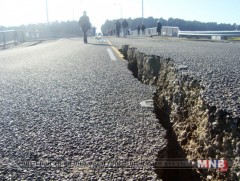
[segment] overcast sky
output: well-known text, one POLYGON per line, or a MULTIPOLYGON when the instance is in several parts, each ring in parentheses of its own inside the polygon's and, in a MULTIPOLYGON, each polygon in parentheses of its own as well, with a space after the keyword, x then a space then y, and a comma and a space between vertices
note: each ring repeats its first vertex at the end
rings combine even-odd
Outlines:
MULTIPOLYGON (((167 19, 171 17, 189 20, 196 20, 204 22, 231 23, 231 24, 235 23, 240 24, 240 0, 144 0, 144 17, 152 16, 155 18, 161 18, 167 19)), ((78 20, 84 10, 86 10, 92 24, 100 28, 106 19, 128 18, 129 17, 134 18, 142 16, 142 0, 47 0, 48 4, 49 20, 50 22, 72 20, 78 20)), ((0 0, 0 25, 9 26, 33 23, 43 23, 47 21, 46 14, 46 0, 0 0)))

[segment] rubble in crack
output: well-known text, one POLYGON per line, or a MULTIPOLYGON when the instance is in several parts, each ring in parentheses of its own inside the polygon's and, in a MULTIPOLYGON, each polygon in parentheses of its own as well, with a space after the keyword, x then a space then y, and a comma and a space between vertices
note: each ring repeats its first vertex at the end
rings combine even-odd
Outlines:
MULTIPOLYGON (((142 83, 153 85, 155 85, 157 90, 154 96, 155 113, 164 127, 173 132, 169 136, 168 141, 173 142, 172 135, 176 136, 176 143, 172 144, 179 144, 179 148, 176 147, 175 152, 168 155, 168 157, 172 157, 175 153, 178 157, 181 156, 188 160, 211 159, 226 159, 236 165, 240 150, 239 117, 233 117, 228 111, 217 108, 218 106, 208 103, 208 99, 212 97, 206 97, 205 92, 205 86, 201 85, 201 80, 196 79, 188 73, 188 65, 175 65, 173 59, 169 58, 165 58, 153 55, 147 55, 139 51, 135 47, 124 46, 122 50, 125 57, 128 61, 128 68, 132 71, 134 76, 139 79, 142 83)), ((240 171, 233 167, 226 172, 221 172, 215 169, 208 170, 193 168, 193 175, 199 175, 199 179, 204 180, 208 180, 211 176, 211 180, 223 179, 234 180, 239 180, 240 171)), ((170 147, 168 152, 172 151, 170 147)))
POLYGON ((132 70, 134 76, 139 79, 142 83, 154 85, 156 82, 158 78, 158 73, 160 69, 160 57, 152 55, 153 56, 145 56, 144 53, 139 52, 136 48, 134 48, 130 47, 127 52, 128 62, 128 67, 131 71, 132 70))

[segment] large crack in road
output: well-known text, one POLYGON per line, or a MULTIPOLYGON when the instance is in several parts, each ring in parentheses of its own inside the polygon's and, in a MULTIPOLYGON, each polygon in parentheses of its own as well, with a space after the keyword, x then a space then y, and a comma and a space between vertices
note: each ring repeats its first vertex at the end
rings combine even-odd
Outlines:
MULTIPOLYGON (((168 161, 177 161, 179 158, 182 161, 195 161, 202 159, 209 159, 231 158, 230 162, 234 160, 235 153, 228 150, 232 149, 237 146, 232 144, 228 141, 239 139, 239 133, 235 131, 239 127, 229 124, 228 120, 232 119, 228 112, 221 110, 216 110, 216 107, 212 107, 203 99, 204 86, 200 84, 199 80, 195 79, 188 74, 188 66, 184 65, 175 66, 173 60, 169 58, 163 58, 159 56, 146 54, 133 47, 127 45, 123 45, 121 50, 128 61, 128 67, 133 73, 134 77, 143 83, 152 85, 156 85, 156 92, 153 97, 156 117, 158 118, 160 123, 167 131, 166 137, 168 141, 167 148, 167 160, 166 155, 159 151, 157 163, 164 160, 168 161)), ((158 168, 156 163, 156 172, 161 179, 166 180, 206 180, 210 178, 213 180, 222 179, 237 179, 236 172, 229 168, 227 172, 221 172, 217 170, 198 169, 195 164, 187 169, 179 167, 179 169, 174 169, 170 167, 162 167, 158 168)))

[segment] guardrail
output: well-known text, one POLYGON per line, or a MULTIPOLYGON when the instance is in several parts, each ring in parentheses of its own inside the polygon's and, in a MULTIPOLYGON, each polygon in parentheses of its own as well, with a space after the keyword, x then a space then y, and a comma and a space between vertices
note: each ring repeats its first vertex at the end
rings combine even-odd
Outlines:
POLYGON ((218 40, 224 39, 228 37, 240 37, 240 31, 179 31, 178 35, 179 37, 194 38, 207 38, 211 39, 218 40))
POLYGON ((12 30, 7 30, 5 31, 0 31, 0 46, 4 47, 2 48, 4 49, 6 45, 14 43, 15 44, 16 44, 16 40, 17 34, 16 36, 16 31, 12 30))
MULTIPOLYGON (((151 28, 149 28, 145 29, 145 34, 141 31, 140 30, 140 35, 157 35, 157 28, 155 27, 151 28)), ((133 31, 132 30, 130 34, 134 36, 137 36, 138 35, 138 31, 136 30, 133 31)))
POLYGON ((29 31, 9 30, 5 30, 7 31, 0 31, 0 47, 2 47, 2 49, 5 49, 7 45, 12 45, 10 44, 16 45, 19 43, 25 42, 28 41, 32 41, 45 40, 63 38, 67 38, 76 37, 76 35, 62 33, 62 34, 51 32, 47 32, 29 31))

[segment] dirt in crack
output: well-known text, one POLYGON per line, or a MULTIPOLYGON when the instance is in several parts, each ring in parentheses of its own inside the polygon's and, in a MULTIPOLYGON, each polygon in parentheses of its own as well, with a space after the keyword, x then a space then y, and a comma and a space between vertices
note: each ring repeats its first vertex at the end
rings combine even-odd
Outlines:
MULTIPOLYGON (((156 102, 154 101, 154 111, 159 122, 167 131, 166 137, 167 141, 167 159, 163 156, 162 151, 158 151, 158 156, 156 160, 155 167, 155 172, 158 176, 158 177, 164 181, 172 181, 179 180, 177 181, 196 180, 201 180, 200 175, 194 170, 190 168, 181 168, 181 166, 177 167, 174 165, 175 168, 173 168, 172 164, 167 164, 172 162, 179 163, 184 162, 185 164, 188 160, 186 159, 186 155, 185 153, 179 144, 177 140, 177 137, 172 127, 172 124, 169 117, 168 110, 169 110, 168 106, 163 107, 160 109, 156 106, 156 102), (164 160, 166 160, 166 164, 164 167, 158 167, 159 163, 163 161, 164 160)), ((154 100, 157 100, 157 95, 154 95, 154 100)))
MULTIPOLYGON (((155 94, 153 98, 154 100, 154 113, 156 114, 156 118, 158 119, 160 124, 165 128, 167 132, 166 136, 167 142, 167 148, 164 150, 159 150, 157 158, 155 164, 155 173, 159 176, 157 177, 161 179, 164 181, 173 181, 177 180, 180 181, 195 180, 197 181, 202 179, 199 173, 195 170, 191 168, 192 167, 186 169, 178 167, 179 168, 173 169, 170 164, 169 167, 162 167, 162 163, 160 168, 159 166, 158 168, 158 162, 165 161, 175 161, 179 159, 182 161, 187 162, 186 156, 187 156, 184 151, 181 147, 177 140, 177 136, 174 131, 172 127, 172 122, 171 124, 169 116, 170 114, 170 109, 167 103, 167 101, 164 102, 164 107, 158 108, 157 103, 158 98, 158 94, 155 94), (167 154, 166 153, 167 150, 167 154)), ((127 45, 123 45, 121 50, 119 51, 123 53, 125 59, 128 60, 128 69, 132 72, 134 77, 138 79, 141 83, 142 82, 141 78, 138 76, 139 72, 138 67, 137 60, 133 60, 129 61, 128 58, 128 50, 129 46, 127 45)))

